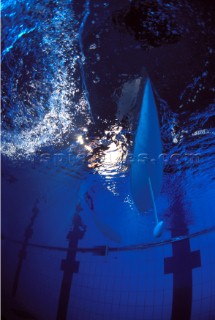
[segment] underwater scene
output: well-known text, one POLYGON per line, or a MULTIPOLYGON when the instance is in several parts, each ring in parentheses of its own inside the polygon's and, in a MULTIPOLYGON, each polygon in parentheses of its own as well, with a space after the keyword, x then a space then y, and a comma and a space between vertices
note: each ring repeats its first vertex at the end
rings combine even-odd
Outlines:
POLYGON ((1 246, 2 320, 8 320, 206 320, 215 320, 215 123, 215 3, 211 0, 40 0, 1 0, 2 39, 1 182, 1 246))

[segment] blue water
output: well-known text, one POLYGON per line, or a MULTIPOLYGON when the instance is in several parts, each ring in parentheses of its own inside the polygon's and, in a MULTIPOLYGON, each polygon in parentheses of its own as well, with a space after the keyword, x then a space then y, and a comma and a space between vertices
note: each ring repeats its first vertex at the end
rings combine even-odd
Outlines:
POLYGON ((210 0, 206 3, 179 1, 176 6, 172 1, 108 1, 85 1, 2 1, 2 253, 2 314, 5 319, 84 319, 201 319, 215 319, 214 235, 215 221, 214 199, 215 193, 215 151, 214 140, 215 92, 213 71, 215 42, 215 30, 213 20, 214 8, 210 0), (139 80, 146 76, 150 76, 158 109, 163 147, 164 170, 162 189, 156 203, 159 219, 164 220, 164 231, 160 239, 152 237, 155 219, 152 209, 141 215, 135 207, 130 191, 130 169, 139 110, 135 105, 139 80), (180 256, 172 268, 181 265, 181 269, 169 272, 167 258, 175 256, 177 251, 180 256), (198 252, 191 262, 192 271, 185 276, 189 258, 187 251, 190 245, 191 252, 198 252), (62 261, 73 250, 76 254, 74 260, 66 260, 67 269, 62 267, 62 261), (63 275, 67 284, 72 272, 72 282, 66 295, 63 285, 63 275), (183 297, 189 302, 182 311, 183 297), (181 282, 177 283, 177 271, 181 276, 181 282), (74 262, 79 260, 79 268, 74 262))

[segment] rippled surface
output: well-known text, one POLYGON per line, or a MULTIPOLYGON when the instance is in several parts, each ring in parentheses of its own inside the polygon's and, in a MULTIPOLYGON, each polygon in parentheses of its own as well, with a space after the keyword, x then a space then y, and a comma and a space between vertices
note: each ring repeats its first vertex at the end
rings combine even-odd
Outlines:
MULTIPOLYGON (((108 199, 110 205, 98 214, 102 220, 106 220, 122 234, 124 243, 131 243, 146 240, 152 241, 151 235, 148 231, 154 223, 152 214, 141 217, 136 210, 130 196, 129 185, 129 172, 133 141, 138 112, 134 107, 140 79, 145 72, 150 76, 154 87, 160 118, 164 157, 165 162, 163 188, 160 197, 157 201, 159 214, 166 222, 166 230, 170 230, 174 224, 174 217, 183 209, 187 226, 196 231, 215 224, 213 203, 215 182, 215 169, 214 122, 215 110, 214 97, 215 87, 213 67, 214 53, 214 28, 212 20, 213 12, 199 3, 194 4, 184 1, 175 6, 169 0, 164 7, 157 1, 153 1, 153 12, 148 9, 149 4, 141 2, 145 24, 141 25, 142 18, 137 19, 135 10, 126 0, 117 3, 94 1, 77 2, 65 1, 61 2, 51 1, 12 2, 2 1, 3 40, 2 57, 2 137, 3 175, 6 180, 10 179, 10 171, 16 178, 17 172, 9 165, 34 167, 38 173, 35 178, 42 179, 39 172, 61 176, 63 182, 64 174, 72 179, 87 180, 87 186, 89 190, 96 187, 95 208, 99 208, 104 199, 108 199), (122 204, 122 209, 119 214, 119 208, 122 204)), ((22 174, 23 181, 27 178, 22 174)))

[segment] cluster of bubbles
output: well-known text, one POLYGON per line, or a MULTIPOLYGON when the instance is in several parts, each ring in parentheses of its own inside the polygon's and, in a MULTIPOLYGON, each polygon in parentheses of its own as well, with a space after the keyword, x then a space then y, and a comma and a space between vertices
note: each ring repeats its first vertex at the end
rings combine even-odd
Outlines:
MULTIPOLYGON (((124 177, 128 171, 127 157, 128 151, 132 144, 128 139, 125 130, 116 123, 111 123, 101 135, 91 140, 87 140, 88 127, 93 121, 88 99, 84 75, 85 57, 83 51, 82 34, 90 10, 89 1, 86 1, 79 15, 75 13, 70 1, 59 2, 46 0, 41 4, 38 0, 32 2, 16 1, 11 4, 7 1, 2 3, 3 37, 2 59, 3 64, 2 71, 3 78, 2 99, 2 154, 12 159, 20 159, 37 155, 45 149, 57 150, 67 148, 80 151, 79 147, 83 149, 87 158, 87 166, 99 174, 108 178, 108 184, 117 176, 124 177)), ((204 124, 214 116, 214 104, 210 105, 201 112, 197 111, 182 121, 178 114, 174 113, 164 100, 157 94, 158 106, 161 111, 161 132, 164 145, 164 153, 168 153, 170 160, 172 154, 180 153, 185 155, 191 151, 202 155, 197 159, 203 159, 206 154, 213 155, 212 140, 215 136, 212 128, 204 131, 204 124)), ((158 41, 176 41, 182 32, 175 24, 174 15, 170 15, 177 10, 170 0, 161 10, 159 1, 134 1, 126 10, 118 12, 113 18, 117 26, 128 26, 139 42, 144 45, 146 29, 152 33, 147 33, 147 41, 152 41, 151 46, 161 45, 158 41), (162 36, 154 26, 164 31, 162 36), (136 35, 135 27, 143 32, 136 35), (146 15, 143 20, 138 14, 146 15), (142 20, 145 24, 139 25, 142 20), (156 24, 152 22, 158 20, 156 24)), ((187 104, 192 104, 205 89, 208 75, 209 58, 213 53, 213 49, 208 47, 208 57, 206 57, 205 68, 200 75, 193 75, 192 81, 181 94, 181 110, 186 113, 187 104)), ((165 168, 166 172, 180 172, 186 167, 198 168, 201 161, 195 164, 187 162, 187 157, 180 156, 175 162, 167 161, 165 168)), ((98 43, 92 42, 88 49, 96 55, 95 62, 101 59, 97 49, 99 45, 99 33, 96 37, 98 43)), ((100 82, 100 78, 95 72, 93 80, 96 83, 100 82)), ((128 88, 124 86, 118 96, 123 96, 123 90, 128 88)), ((207 88, 211 93, 215 88, 207 88)), ((104 4, 106 11, 109 4, 104 4)), ((119 98, 118 104, 124 101, 119 98)), ((129 134, 133 134, 132 127, 129 134)))
POLYGON ((69 145, 70 141, 74 139, 73 135, 78 127, 87 125, 92 121, 87 98, 83 89, 80 69, 84 63, 81 44, 80 32, 81 24, 85 16, 84 11, 80 20, 76 20, 71 3, 66 1, 60 4, 54 1, 37 2, 33 3, 18 2, 12 7, 3 4, 2 18, 3 22, 3 51, 2 58, 3 62, 2 119, 2 153, 12 159, 18 159, 39 153, 45 147, 64 147, 69 145))

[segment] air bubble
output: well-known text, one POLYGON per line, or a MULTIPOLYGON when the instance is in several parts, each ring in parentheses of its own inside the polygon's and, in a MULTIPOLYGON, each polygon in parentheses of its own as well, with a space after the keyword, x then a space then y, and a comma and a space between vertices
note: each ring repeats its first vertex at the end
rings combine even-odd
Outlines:
POLYGON ((94 43, 90 45, 89 49, 91 50, 95 50, 96 48, 96 44, 94 43))
POLYGON ((101 81, 100 80, 100 79, 97 75, 96 77, 93 81, 94 84, 95 82, 95 84, 101 81))

